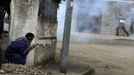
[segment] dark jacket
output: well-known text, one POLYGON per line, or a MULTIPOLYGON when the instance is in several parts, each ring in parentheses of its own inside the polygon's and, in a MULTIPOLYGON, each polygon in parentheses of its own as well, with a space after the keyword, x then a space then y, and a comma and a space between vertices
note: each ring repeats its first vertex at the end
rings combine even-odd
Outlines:
POLYGON ((27 40, 24 38, 20 38, 16 40, 11 43, 8 47, 5 53, 5 56, 10 63, 21 64, 25 64, 26 62, 26 58, 29 52, 30 51, 26 51, 26 49, 27 49, 29 45, 27 40))

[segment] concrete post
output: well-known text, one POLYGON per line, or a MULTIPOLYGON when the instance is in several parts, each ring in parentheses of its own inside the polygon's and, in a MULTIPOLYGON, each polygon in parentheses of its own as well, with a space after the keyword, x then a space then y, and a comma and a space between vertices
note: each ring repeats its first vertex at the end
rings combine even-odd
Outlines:
POLYGON ((66 12, 65 21, 64 32, 62 46, 61 55, 60 68, 60 72, 62 73, 66 73, 67 71, 67 63, 68 59, 69 47, 70 38, 71 24, 71 19, 72 13, 72 9, 70 5, 70 0, 67 0, 66 12))

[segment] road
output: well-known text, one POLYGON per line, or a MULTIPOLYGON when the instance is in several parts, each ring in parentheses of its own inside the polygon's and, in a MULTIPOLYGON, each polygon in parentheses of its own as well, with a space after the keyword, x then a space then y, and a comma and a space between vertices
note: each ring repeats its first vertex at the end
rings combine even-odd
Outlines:
MULTIPOLYGON (((98 44, 92 43, 94 44, 90 43, 71 43, 70 46, 69 56, 69 60, 74 60, 75 62, 75 60, 79 61, 77 60, 84 62, 88 64, 95 69, 96 73, 95 75, 134 75, 134 46, 130 45, 131 46, 127 45, 122 45, 118 44, 114 45, 114 42, 112 46, 112 44, 98 44)), ((59 57, 60 53, 59 55, 61 48, 61 43, 58 43, 57 46, 57 57, 59 57)))

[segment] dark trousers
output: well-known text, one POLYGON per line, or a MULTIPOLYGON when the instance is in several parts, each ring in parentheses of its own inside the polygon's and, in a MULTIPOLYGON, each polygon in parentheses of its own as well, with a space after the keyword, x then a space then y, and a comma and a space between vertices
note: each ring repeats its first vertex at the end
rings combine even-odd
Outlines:
POLYGON ((133 35, 134 31, 134 24, 131 24, 130 29, 130 31, 133 35))
POLYGON ((26 58, 19 54, 5 54, 6 59, 11 63, 18 64, 22 64, 23 66, 26 62, 26 58))
POLYGON ((119 33, 119 29, 122 29, 128 37, 129 35, 130 34, 126 31, 125 26, 118 26, 116 30, 116 34, 118 37, 119 33))

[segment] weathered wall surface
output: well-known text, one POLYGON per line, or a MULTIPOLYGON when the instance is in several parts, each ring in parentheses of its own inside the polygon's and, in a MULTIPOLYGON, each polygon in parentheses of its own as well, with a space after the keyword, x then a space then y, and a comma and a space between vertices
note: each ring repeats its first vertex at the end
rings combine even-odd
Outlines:
POLYGON ((57 10, 59 2, 55 2, 52 0, 40 0, 40 7, 39 11, 38 24, 38 29, 37 27, 38 36, 37 34, 38 40, 35 41, 43 44, 44 44, 45 47, 41 47, 36 50, 40 50, 40 52, 34 51, 36 52, 35 56, 36 56, 37 54, 38 58, 35 57, 35 60, 36 62, 40 62, 39 61, 38 59, 42 59, 40 60, 45 61, 54 60, 55 56, 56 44, 57 38, 56 34, 57 28, 57 10), (40 53, 45 53, 43 54, 45 55, 42 54, 41 56, 40 53), (44 58, 44 55, 47 57, 44 58))

